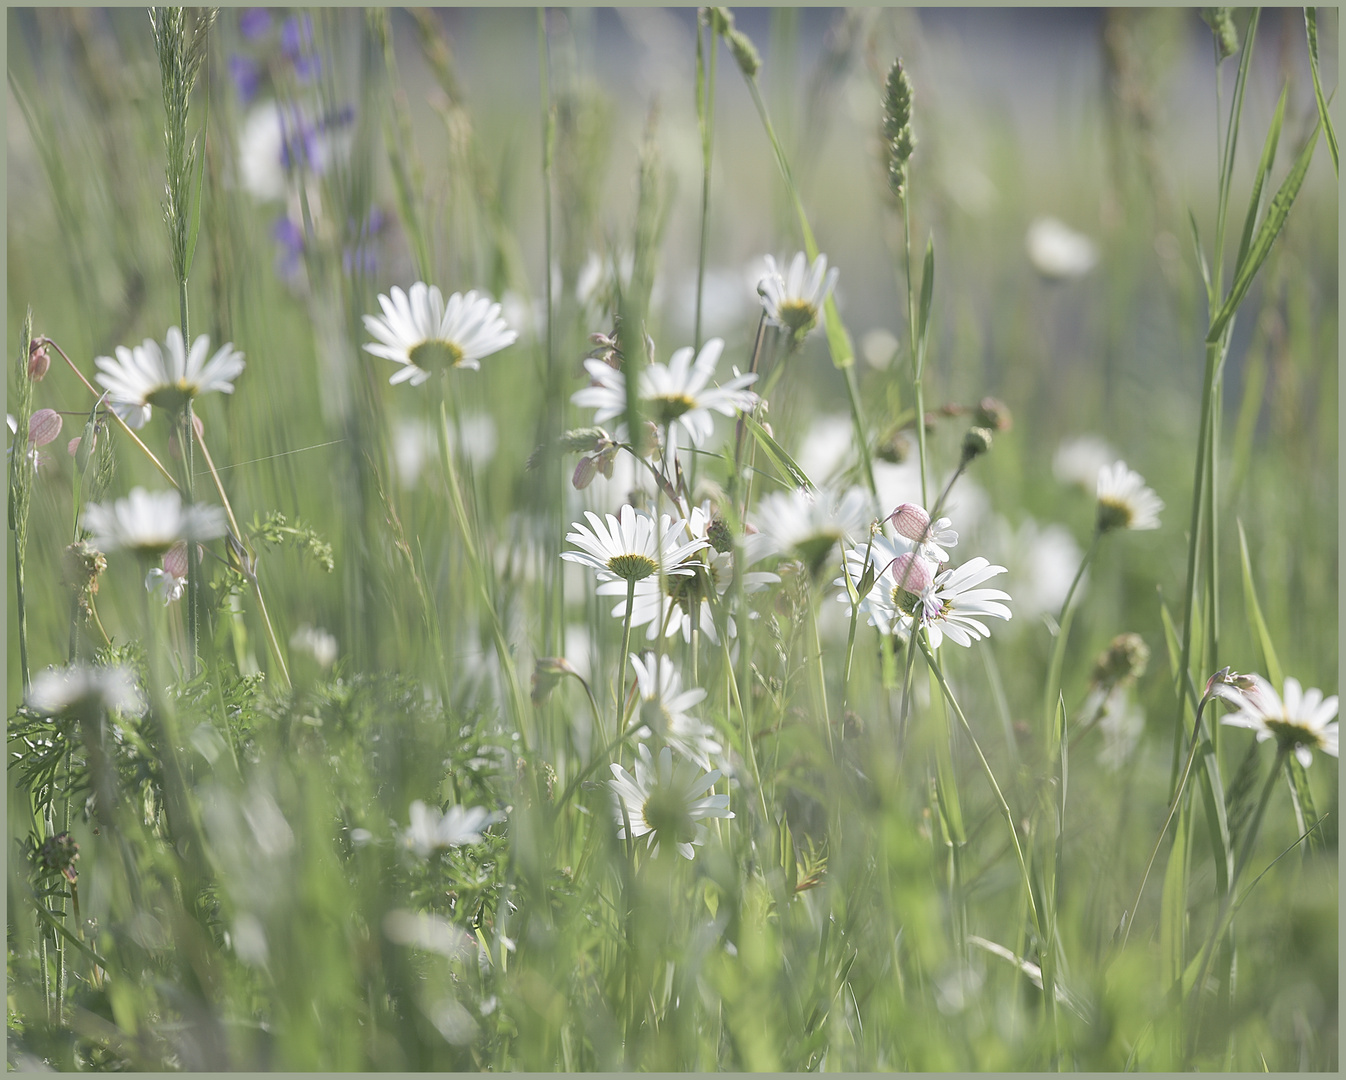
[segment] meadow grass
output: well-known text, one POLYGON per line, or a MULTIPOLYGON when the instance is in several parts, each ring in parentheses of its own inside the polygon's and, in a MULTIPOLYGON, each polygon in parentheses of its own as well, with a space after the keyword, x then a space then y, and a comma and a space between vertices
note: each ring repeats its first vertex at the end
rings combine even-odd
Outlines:
MULTIPOLYGON (((9 174, 8 1059, 11 1068, 386 1070, 1335 1070, 1338 1066, 1336 697, 1338 639, 1335 13, 1118 11, 1088 17, 1103 87, 1018 116, 1033 87, 995 84, 1007 53, 949 50, 948 24, 922 11, 273 10, 10 10, 9 174), (196 369, 159 371, 173 328, 201 349, 196 369)), ((1070 21, 1026 13, 1048 53, 1070 21)))

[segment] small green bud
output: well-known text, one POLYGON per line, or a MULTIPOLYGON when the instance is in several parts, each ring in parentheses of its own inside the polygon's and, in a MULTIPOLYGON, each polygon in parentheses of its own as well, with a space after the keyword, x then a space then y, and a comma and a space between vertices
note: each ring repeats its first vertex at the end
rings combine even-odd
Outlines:
POLYGON ((732 534, 726 522, 720 517, 716 516, 710 523, 707 529, 707 536, 714 550, 722 554, 732 550, 733 542, 732 534))
POLYGON ((1012 417, 1008 406, 997 398, 987 396, 981 400, 974 411, 974 424, 979 427, 987 428, 993 431, 1002 432, 1010 430, 1012 426, 1012 417))
POLYGON ((962 464, 966 465, 976 458, 988 452, 992 443, 992 431, 983 427, 971 427, 964 437, 962 445, 962 464))
POLYGON ((913 90, 900 59, 896 59, 890 69, 885 85, 883 134, 886 146, 886 162, 890 188, 897 197, 903 198, 909 161, 914 151, 915 141, 911 125, 913 90))
POLYGON ((1095 661, 1091 677, 1093 682, 1102 688, 1110 690, 1122 682, 1139 678, 1145 672, 1150 656, 1150 649, 1140 635, 1133 633, 1124 633, 1114 638, 1107 648, 1095 661))

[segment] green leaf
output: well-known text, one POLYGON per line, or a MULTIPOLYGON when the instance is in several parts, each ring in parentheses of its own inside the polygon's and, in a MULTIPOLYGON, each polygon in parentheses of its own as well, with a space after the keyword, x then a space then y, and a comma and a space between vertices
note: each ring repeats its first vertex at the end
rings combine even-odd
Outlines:
POLYGON ((1188 824, 1186 811, 1179 818, 1174 841, 1167 864, 1161 898, 1160 941, 1161 985, 1170 986, 1182 978, 1184 969, 1187 893, 1187 842, 1188 824))
POLYGON ((1289 211, 1303 184, 1321 129, 1320 125, 1316 127, 1272 201, 1267 214, 1237 274, 1229 293, 1212 322, 1206 338, 1207 343, 1217 343, 1244 298, 1254 277, 1267 257, 1288 216, 1289 211))
POLYGON ((801 487, 811 492, 817 489, 807 475, 755 418, 745 412, 741 416, 749 430, 780 473, 788 478, 797 487, 801 487))
POLYGON ((1240 519, 1236 520, 1239 536, 1244 597, 1248 620, 1258 645, 1268 680, 1279 689, 1283 683, 1283 672, 1262 613, 1254 585, 1245 533, 1240 519))
POLYGON ((1337 140, 1328 110, 1328 104, 1322 89, 1319 71, 1316 9, 1312 7, 1305 7, 1305 15, 1312 79, 1320 120, 1325 133, 1335 173, 1339 180, 1339 153, 1337 140))
POLYGON ((1189 207, 1188 214, 1188 221, 1195 252, 1211 310, 1215 309, 1216 299, 1208 265, 1201 243, 1197 224, 1194 216, 1189 207))
POLYGON ((1273 163, 1283 122, 1288 88, 1283 88, 1270 124, 1254 182, 1239 248, 1235 261, 1236 275, 1247 254, 1261 206, 1263 191, 1273 163))
POLYGON ((1230 841, 1225 807, 1226 801, 1216 754, 1209 738, 1204 738, 1198 750, 1203 805, 1216 873, 1216 883, 1218 894, 1222 896, 1228 891, 1234 867, 1233 849, 1230 841))

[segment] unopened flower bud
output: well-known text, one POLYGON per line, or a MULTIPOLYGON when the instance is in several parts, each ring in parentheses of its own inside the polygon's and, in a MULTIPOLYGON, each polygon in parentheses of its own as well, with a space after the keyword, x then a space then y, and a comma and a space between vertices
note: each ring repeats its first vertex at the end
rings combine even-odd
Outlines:
POLYGON ((993 431, 1004 432, 1010 430, 1012 423, 1012 417, 1008 406, 997 398, 987 396, 979 402, 974 415, 974 422, 977 426, 987 428, 993 431))
POLYGON ((983 427, 971 427, 965 435, 962 445, 962 464, 965 465, 988 451, 992 443, 992 431, 983 427))
POLYGON ((1107 648, 1096 660, 1091 677, 1096 685, 1109 690, 1123 682, 1137 679, 1145 672, 1150 656, 1150 649, 1140 635, 1133 633, 1124 633, 1114 638, 1107 648))
POLYGON ((49 408, 45 408, 32 413, 29 424, 29 443, 34 446, 44 446, 53 441, 60 433, 63 421, 59 413, 49 408))
POLYGON ((926 510, 915 503, 903 503, 890 514, 888 519, 898 534, 908 539, 918 542, 929 539, 930 519, 926 510))
POLYGON ((912 448, 910 434, 905 430, 892 430, 879 441, 876 450, 876 457, 883 461, 894 464, 899 464, 903 462, 910 456, 912 448))
POLYGON ((74 862, 79 858, 79 846, 67 831, 57 835, 49 837, 35 851, 35 861, 41 870, 49 872, 59 872, 72 884, 76 881, 77 873, 74 869, 74 862))
POLYGON ((577 490, 584 490, 591 484, 598 471, 596 458, 586 455, 581 457, 572 474, 572 486, 577 490))
POLYGON ((897 556, 890 565, 890 570, 899 590, 917 597, 931 585, 933 578, 928 562, 919 556, 909 552, 897 556))
POLYGON ((44 337, 39 337, 31 340, 27 372, 29 379, 33 381, 40 381, 50 368, 50 356, 47 348, 48 340, 44 337))
POLYGON ((559 682, 568 675, 579 675, 574 667, 563 657, 537 658, 531 682, 531 700, 535 706, 543 705, 559 682))

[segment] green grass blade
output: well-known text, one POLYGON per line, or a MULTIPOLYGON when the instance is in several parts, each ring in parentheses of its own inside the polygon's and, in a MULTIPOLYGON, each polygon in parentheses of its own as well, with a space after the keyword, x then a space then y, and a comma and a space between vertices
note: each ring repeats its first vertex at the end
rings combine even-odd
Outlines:
POLYGON ((1324 130, 1335 173, 1339 180, 1339 152, 1337 140, 1328 110, 1328 104, 1322 89, 1319 70, 1316 9, 1312 7, 1305 7, 1305 16, 1311 72, 1320 121, 1324 130))
POLYGON ((1230 842, 1226 810, 1226 800, 1218 763, 1218 759, 1209 738, 1204 738, 1198 750, 1202 799, 1215 868, 1217 892, 1222 896, 1228 891, 1234 867, 1234 853, 1230 842))
POLYGON ((795 486, 804 488, 811 492, 817 489, 805 472, 756 419, 744 412, 742 417, 748 429, 780 473, 791 481, 795 486))
POLYGON ((1263 191, 1273 163, 1283 122, 1288 88, 1283 88, 1270 124, 1255 178, 1235 264, 1237 278, 1237 268, 1241 267, 1248 251, 1261 207, 1263 191))
POLYGON ((1234 161, 1237 146, 1245 88, 1261 11, 1255 8, 1250 17, 1245 33, 1228 125, 1223 159, 1220 168, 1214 260, 1215 264, 1217 287, 1222 279, 1225 232, 1234 161))
POLYGON ((1267 677, 1272 684, 1279 688, 1283 683, 1283 672, 1262 613, 1253 581, 1246 537, 1241 521, 1237 521, 1240 545, 1243 586, 1247 617, 1259 649, 1267 677))
POLYGON ((1208 264, 1200 240, 1198 227, 1193 213, 1189 208, 1188 213, 1188 220, 1194 249, 1204 285, 1206 289, 1207 297, 1210 308, 1214 310, 1216 303, 1216 298, 1208 264))
POLYGON ((929 326, 929 317, 932 304, 935 263, 933 236, 928 241, 923 267, 917 329, 917 378, 922 374, 929 326))
POLYGON ((1267 214, 1237 274, 1229 293, 1211 324, 1206 340, 1209 344, 1217 342, 1247 293, 1253 278, 1267 257, 1288 216, 1290 210, 1304 182, 1321 129, 1319 124, 1314 130, 1282 185, 1272 200, 1267 214))
POLYGON ((1307 833, 1310 851, 1325 851, 1326 844, 1321 832, 1317 827, 1321 820, 1316 810, 1306 770, 1292 754, 1286 761, 1287 775, 1299 832, 1302 836, 1307 833))
POLYGON ((1175 833, 1175 840, 1167 862, 1161 896, 1160 941, 1161 985, 1169 986, 1183 978, 1184 968, 1187 910, 1187 847, 1188 825, 1185 811, 1179 819, 1175 833))

